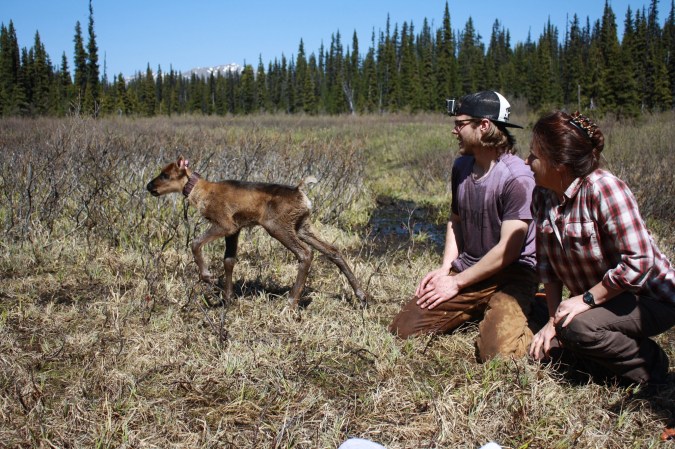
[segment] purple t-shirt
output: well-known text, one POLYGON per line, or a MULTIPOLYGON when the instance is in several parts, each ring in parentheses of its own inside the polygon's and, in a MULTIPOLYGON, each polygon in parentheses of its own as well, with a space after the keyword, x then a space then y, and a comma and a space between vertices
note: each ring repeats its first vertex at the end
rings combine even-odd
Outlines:
POLYGON ((471 174, 474 162, 474 156, 462 156, 456 159, 452 171, 452 197, 451 210, 460 217, 463 240, 463 248, 459 248, 460 254, 451 266, 457 271, 462 271, 474 265, 492 248, 499 242, 502 222, 508 220, 529 220, 528 232, 519 257, 516 262, 532 268, 536 266, 535 247, 535 229, 530 208, 533 188, 535 184, 533 175, 529 167, 517 156, 509 154, 502 154, 488 174, 476 181, 471 174))

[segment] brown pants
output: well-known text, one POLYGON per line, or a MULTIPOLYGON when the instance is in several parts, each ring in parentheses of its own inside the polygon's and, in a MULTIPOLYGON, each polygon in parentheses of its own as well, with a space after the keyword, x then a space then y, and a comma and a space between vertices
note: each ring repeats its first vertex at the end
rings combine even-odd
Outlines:
POLYGON ((430 310, 416 305, 417 297, 412 298, 395 317, 389 327, 390 332, 402 338, 407 338, 415 335, 448 333, 470 320, 482 319, 479 324, 479 335, 476 342, 477 359, 484 362, 499 354, 520 357, 526 355, 533 336, 538 329, 530 318, 538 282, 534 270, 521 265, 513 264, 495 275, 461 291, 458 295, 430 310))
POLYGON ((628 383, 665 382, 669 367, 669 360, 663 349, 651 338, 675 326, 675 305, 647 297, 639 297, 627 291, 605 303, 578 315, 564 328, 560 324, 556 329, 559 342, 562 347, 562 354, 553 355, 552 350, 552 357, 576 371, 586 373, 599 380, 615 376, 628 383))

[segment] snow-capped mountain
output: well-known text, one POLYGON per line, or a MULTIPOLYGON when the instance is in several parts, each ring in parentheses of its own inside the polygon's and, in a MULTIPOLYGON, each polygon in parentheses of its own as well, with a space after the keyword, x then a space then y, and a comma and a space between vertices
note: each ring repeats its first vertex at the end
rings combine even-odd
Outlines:
POLYGON ((241 65, 234 63, 230 63, 232 64, 221 65, 213 67, 200 67, 194 68, 188 71, 180 73, 185 77, 191 77, 192 74, 194 74, 198 77, 208 77, 212 74, 217 76, 218 74, 225 75, 232 72, 240 72, 244 69, 241 65))
MULTIPOLYGON (((229 64, 210 67, 199 67, 186 71, 181 72, 181 76, 188 78, 190 78, 194 72, 197 77, 204 78, 209 77, 212 73, 216 76, 219 74, 224 75, 228 73, 237 72, 241 73, 244 67, 235 63, 231 63, 229 64)), ((125 81, 128 82, 132 81, 140 77, 145 77, 145 72, 139 72, 129 77, 125 77, 125 81)), ((157 74, 153 71, 153 79, 157 74)), ((163 72, 163 76, 167 76, 167 72, 163 72)))

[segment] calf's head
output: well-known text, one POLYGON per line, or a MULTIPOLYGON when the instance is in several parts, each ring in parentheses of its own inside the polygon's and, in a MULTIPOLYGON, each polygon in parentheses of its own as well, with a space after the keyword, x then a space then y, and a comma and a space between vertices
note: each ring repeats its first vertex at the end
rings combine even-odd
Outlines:
POLYGON ((170 193, 181 192, 183 188, 188 181, 190 175, 188 167, 188 161, 181 156, 174 162, 173 162, 164 167, 158 176, 152 179, 146 186, 147 190, 154 196, 159 196, 170 193))

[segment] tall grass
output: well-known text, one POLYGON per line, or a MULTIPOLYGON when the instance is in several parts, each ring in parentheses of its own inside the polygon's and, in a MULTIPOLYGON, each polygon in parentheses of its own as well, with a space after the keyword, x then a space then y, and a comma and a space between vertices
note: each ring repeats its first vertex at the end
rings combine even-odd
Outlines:
MULTIPOLYGON (((524 360, 497 359, 485 364, 475 363, 473 341, 478 330, 473 323, 450 336, 398 341, 385 328, 425 272, 440 263, 440 245, 413 230, 411 210, 400 211, 401 225, 411 232, 382 237, 370 219, 384 203, 377 198, 426 210, 424 219, 441 225, 447 218, 449 169, 455 150, 447 117, 394 115, 378 117, 322 117, 184 118, 136 120, 0 120, 0 447, 147 447, 334 448, 350 435, 371 438, 391 448, 472 448, 491 440, 516 448, 596 447, 600 448, 661 447, 657 437, 664 423, 675 415, 675 378, 651 397, 640 388, 568 383, 552 370, 524 360), (298 317, 287 308, 286 295, 297 271, 291 254, 263 232, 249 230, 241 238, 235 299, 221 307, 211 307, 219 293, 199 283, 187 242, 206 227, 190 208, 185 219, 182 198, 150 198, 144 186, 160 167, 182 154, 208 179, 234 178, 294 184, 310 173, 321 181, 309 192, 315 207, 314 221, 320 233, 339 247, 374 298, 368 310, 358 308, 347 283, 334 266, 317 255, 305 293, 311 304, 298 317)), ((672 113, 632 124, 601 122, 609 141, 604 155, 610 168, 629 182, 657 239, 673 259, 673 147, 672 113)), ((221 272, 222 243, 214 243, 205 250, 215 272, 221 272)), ((658 338, 673 360, 672 331, 658 338)), ((527 154, 528 130, 517 131, 521 155, 527 154)))

